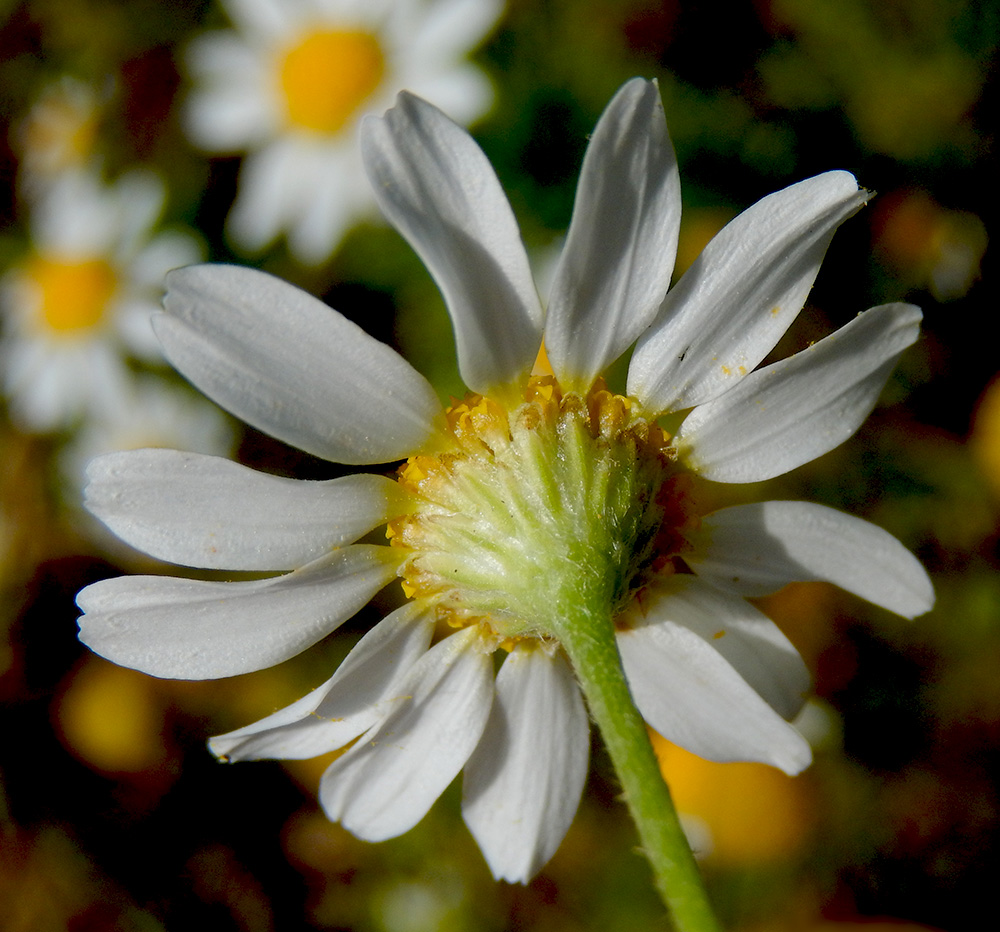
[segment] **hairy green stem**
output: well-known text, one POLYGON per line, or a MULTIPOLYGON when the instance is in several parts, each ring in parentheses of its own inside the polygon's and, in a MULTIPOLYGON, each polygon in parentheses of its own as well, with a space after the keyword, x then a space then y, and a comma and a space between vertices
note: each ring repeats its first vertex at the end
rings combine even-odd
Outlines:
POLYGON ((636 708, 626 683, 610 619, 566 619, 560 627, 560 640, 571 661, 623 788, 626 802, 637 827, 643 850, 651 865, 659 892, 666 904, 677 932, 721 932, 721 927, 711 908, 699 870, 683 832, 667 786, 663 779, 644 721, 636 708))

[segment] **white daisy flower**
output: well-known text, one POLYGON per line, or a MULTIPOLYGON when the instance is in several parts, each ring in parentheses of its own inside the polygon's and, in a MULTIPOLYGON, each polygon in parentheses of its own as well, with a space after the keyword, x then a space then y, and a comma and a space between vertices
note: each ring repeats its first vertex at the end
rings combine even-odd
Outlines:
POLYGON ((223 0, 236 30, 205 35, 190 47, 189 65, 195 84, 185 119, 192 140, 209 152, 245 154, 237 198, 228 220, 228 232, 237 246, 252 251, 263 249, 284 231, 293 256, 314 265, 329 257, 351 224, 374 207, 358 152, 357 127, 365 112, 382 112, 404 86, 434 102, 465 124, 483 113, 493 96, 486 78, 465 59, 497 20, 502 5, 495 0, 263 0, 223 0))
POLYGON ((166 271, 201 259, 201 250, 194 238, 183 233, 154 231, 166 197, 163 184, 155 175, 135 170, 106 187, 95 174, 82 168, 61 173, 30 205, 30 251, 0 280, 0 307, 4 315, 0 357, 3 385, 14 421, 28 430, 47 431, 71 426, 82 418, 115 411, 128 391, 125 353, 147 361, 163 358, 149 322, 158 305, 166 271))
POLYGON ((790 724, 810 683, 804 663, 776 626, 744 599, 797 580, 826 579, 906 617, 927 611, 934 597, 926 573, 900 543, 876 526, 818 505, 783 501, 734 507, 700 516, 689 477, 752 483, 791 470, 848 438, 871 410, 894 363, 917 336, 920 311, 905 303, 878 306, 799 354, 754 371, 800 310, 835 228, 866 201, 851 174, 831 171, 762 199, 721 231, 667 297, 681 210, 677 170, 656 86, 636 79, 623 87, 598 122, 584 161, 574 212, 546 315, 539 304, 513 214, 484 155, 464 131, 429 104, 406 93, 386 116, 363 125, 363 154, 382 208, 434 273, 453 317, 462 374, 473 393, 442 412, 432 387, 397 354, 315 299, 261 272, 204 265, 171 273, 165 311, 154 323, 169 359, 202 390, 258 429, 328 460, 362 465, 404 460, 396 479, 364 473, 326 482, 283 480, 220 459, 159 450, 109 455, 90 465, 89 507, 126 541, 164 560, 214 569, 291 571, 262 581, 218 582, 156 577, 111 578, 81 592, 81 638, 101 655, 158 676, 196 678, 235 675, 279 663, 328 635, 397 575, 409 600, 370 631, 328 681, 291 706, 210 742, 222 759, 307 758, 356 742, 325 771, 319 797, 327 814, 364 839, 381 840, 408 831, 463 769, 463 814, 496 877, 526 882, 553 854, 573 818, 587 770, 588 718, 564 649, 570 624, 613 625, 627 680, 642 716, 667 739, 710 759, 762 761, 794 774, 810 763, 810 746, 790 724), (607 391, 599 374, 637 340, 626 397, 607 391), (674 438, 656 425, 661 414, 690 410, 674 438), (391 546, 353 542, 385 523, 391 546), (532 375, 544 331, 551 373, 532 375), (495 677, 492 654, 505 656, 495 677))
POLYGON ((22 122, 15 128, 14 141, 19 155, 20 185, 27 190, 35 190, 69 170, 78 168, 92 160, 103 101, 94 88, 68 75, 63 75, 57 80, 45 86, 22 122))

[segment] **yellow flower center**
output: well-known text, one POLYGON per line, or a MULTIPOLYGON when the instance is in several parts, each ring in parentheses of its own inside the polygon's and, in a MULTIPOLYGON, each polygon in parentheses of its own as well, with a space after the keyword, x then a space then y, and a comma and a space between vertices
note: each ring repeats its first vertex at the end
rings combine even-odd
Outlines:
POLYGON ((51 331, 64 334, 72 334, 95 328, 103 321, 117 287, 117 278, 114 271, 106 261, 99 259, 71 262, 54 260, 39 256, 29 263, 28 274, 38 290, 40 298, 40 322, 51 331))
POLYGON ((407 596, 436 600, 441 619, 454 626, 485 623, 501 640, 552 635, 551 619, 566 616, 577 605, 612 619, 626 607, 655 574, 674 572, 676 559, 688 548, 686 536, 697 521, 689 501, 687 476, 679 474, 669 436, 656 425, 635 414, 630 399, 610 393, 600 381, 586 396, 562 392, 553 376, 533 376, 528 383, 523 403, 509 411, 490 398, 472 394, 448 408, 440 453, 412 456, 399 470, 398 479, 415 501, 412 512, 390 522, 387 533, 393 545, 411 551, 400 571, 407 596))
POLYGON ((337 133, 358 111, 364 102, 378 87, 382 80, 385 68, 384 54, 376 37, 366 32, 357 30, 331 31, 315 31, 285 53, 279 67, 279 78, 286 106, 287 119, 294 126, 323 133, 337 133))

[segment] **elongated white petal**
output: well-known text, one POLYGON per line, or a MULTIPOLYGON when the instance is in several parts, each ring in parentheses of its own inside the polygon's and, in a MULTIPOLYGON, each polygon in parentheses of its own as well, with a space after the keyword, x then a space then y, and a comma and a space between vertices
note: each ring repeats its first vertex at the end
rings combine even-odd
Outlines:
POLYGON ((444 639, 422 657, 397 686, 403 700, 395 704, 386 719, 328 768, 320 784, 320 801, 328 817, 366 841, 378 841, 397 836, 416 825, 465 764, 479 740, 489 714, 493 689, 492 656, 481 648, 478 631, 473 626, 444 639))
POLYGON ((295 572, 274 578, 242 582, 218 582, 154 576, 115 577, 92 585, 81 591, 76 602, 85 614, 79 620, 81 640, 95 652, 116 663, 156 676, 183 679, 211 679, 262 669, 287 660, 326 636, 365 605, 394 575, 400 559, 394 548, 357 544, 335 552, 295 572))
POLYGON ((785 719, 790 720, 800 711, 810 686, 811 678, 807 668, 793 645, 772 620, 739 596, 722 591, 696 576, 677 575, 644 593, 639 610, 644 624, 667 622, 683 626, 697 634, 729 663, 740 677, 785 719))
POLYGON ((380 208, 424 261, 444 295, 455 329, 461 375, 469 387, 484 394, 528 375, 541 342, 542 313, 514 216, 486 157, 469 135, 431 104, 404 92, 383 118, 368 116, 361 125, 362 155, 380 208))
POLYGON ((263 272, 234 266, 200 265, 174 271, 167 276, 166 314, 157 315, 153 325, 170 362, 199 388, 242 420, 277 438, 325 459, 352 464, 383 463, 409 456, 425 441, 440 407, 431 385, 395 352, 313 297, 263 272))
POLYGON ((833 449, 853 434, 871 411, 898 357, 918 336, 921 311, 913 305, 897 303, 871 308, 831 335, 791 357, 753 372, 728 393, 695 409, 683 423, 676 439, 679 454, 689 467, 709 479, 721 482, 755 482, 778 476, 833 449))
POLYGON ((601 116, 585 155, 566 243, 555 276, 545 329, 546 352, 556 375, 564 386, 586 391, 596 377, 626 349, 650 325, 668 288, 676 253, 681 206, 678 170, 656 83, 635 79, 624 85, 601 116))
POLYGON ((494 703, 482 739, 466 766, 463 778, 463 815, 496 878, 526 884, 554 854, 574 818, 586 777, 589 745, 588 716, 570 667, 561 653, 551 657, 541 649, 518 647, 508 656, 497 677, 494 703))
POLYGON ((935 599, 931 580, 917 559, 892 535, 869 522, 818 504, 787 501, 773 501, 730 507, 703 517, 694 552, 685 556, 692 569, 716 585, 745 596, 759 596, 773 592, 794 581, 827 581, 909 619, 930 610, 935 599))
MULTIPOLYGON (((651 726, 669 740, 706 759, 723 762, 750 761, 769 763, 791 774, 801 771, 812 760, 808 743, 737 672, 697 627, 703 627, 691 605, 680 604, 678 611, 684 618, 682 624, 668 619, 674 609, 664 600, 656 619, 639 619, 633 627, 620 630, 617 640, 629 686, 639 711, 651 726)), ((733 619, 720 619, 720 628, 733 619)))
POLYGON ((402 698, 397 687, 400 680, 426 651, 433 633, 434 619, 421 604, 410 602, 390 614, 369 631, 350 652, 329 680, 296 702, 255 723, 211 739, 208 746, 216 756, 232 761, 268 758, 287 759, 308 759, 341 747, 360 735, 388 714, 393 705, 402 698))
POLYGON ((837 170, 808 179, 762 199, 728 224, 710 243, 667 296, 657 321, 639 340, 630 364, 628 390, 656 412, 679 410, 703 403, 729 390, 766 356, 801 310, 836 228, 863 205, 869 193, 859 190, 853 175, 837 170))
POLYGON ((388 518, 401 499, 398 484, 378 475, 354 475, 327 481, 302 481, 267 475, 218 457, 158 449, 148 449, 107 454, 90 461, 85 505, 116 534, 131 545, 159 559, 201 568, 241 570, 290 570, 302 566, 343 545, 351 543, 388 518))

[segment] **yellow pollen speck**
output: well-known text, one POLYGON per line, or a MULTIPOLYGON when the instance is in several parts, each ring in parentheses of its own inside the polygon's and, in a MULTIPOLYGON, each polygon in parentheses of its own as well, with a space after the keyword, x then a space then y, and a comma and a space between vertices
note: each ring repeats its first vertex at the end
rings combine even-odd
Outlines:
POLYGON ((341 130, 357 113, 366 99, 380 86, 385 70, 384 55, 376 37, 360 30, 329 30, 313 32, 285 53, 279 65, 279 79, 285 102, 287 118, 292 125, 317 132, 333 134, 341 130))
POLYGON ((102 322, 117 286, 115 273, 107 262, 99 259, 73 262, 61 262, 38 256, 29 263, 28 274, 40 295, 40 323, 50 330, 65 334, 92 329, 102 322))
POLYGON ((722 372, 725 376, 727 376, 731 375, 732 370, 727 366, 723 365, 721 368, 722 372))
POLYGON ((780 306, 774 306, 770 312, 772 316, 777 316, 780 314, 781 310, 780 306))
POLYGON ((713 639, 720 639, 726 635, 726 630, 719 630, 713 634, 713 639))

